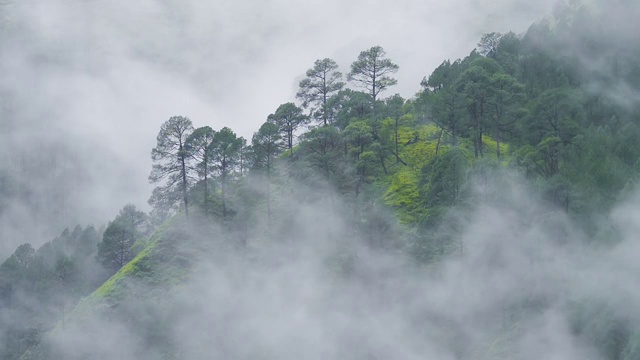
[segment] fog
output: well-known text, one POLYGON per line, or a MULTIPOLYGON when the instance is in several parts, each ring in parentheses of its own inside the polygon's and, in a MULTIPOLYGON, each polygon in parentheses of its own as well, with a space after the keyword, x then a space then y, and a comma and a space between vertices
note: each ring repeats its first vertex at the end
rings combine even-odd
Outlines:
POLYGON ((597 351, 593 346, 597 340, 572 329, 577 321, 600 321, 588 315, 590 302, 611 307, 611 321, 622 319, 636 325, 640 318, 636 305, 640 302, 640 292, 631 285, 639 270, 635 256, 640 245, 636 235, 639 213, 636 196, 616 208, 611 215, 621 242, 610 250, 603 251, 584 246, 582 234, 562 212, 548 207, 538 200, 534 189, 522 186, 518 176, 512 175, 500 185, 476 189, 476 195, 483 199, 478 206, 464 215, 468 220, 458 241, 465 248, 457 255, 423 268, 400 253, 372 248, 342 220, 341 207, 329 201, 298 202, 287 224, 301 232, 271 240, 258 236, 249 238, 249 250, 238 253, 222 246, 238 240, 222 231, 200 230, 191 224, 181 237, 184 255, 197 260, 188 283, 158 293, 139 284, 115 307, 100 305, 76 312, 70 323, 55 330, 49 340, 55 359, 114 358, 126 360, 170 358, 172 353, 182 359, 476 359, 606 359, 608 355, 597 351))
POLYGON ((483 32, 523 32, 531 23, 550 13, 554 1, 472 0, 442 1, 325 1, 321 6, 307 1, 255 1, 251 2, 178 0, 109 1, 51 0, 0 1, 0 93, 3 113, 0 119, 2 170, 8 182, 20 188, 21 197, 5 196, 0 222, 0 259, 8 256, 19 243, 30 242, 36 246, 60 232, 64 227, 92 223, 98 226, 112 218, 124 203, 131 202, 145 209, 151 186, 146 181, 151 165, 149 154, 161 123, 173 115, 189 116, 197 126, 230 127, 247 139, 279 104, 293 100, 300 78, 317 58, 334 57, 345 75, 360 51, 381 44, 400 67, 397 86, 391 90, 409 98, 419 89, 419 81, 444 60, 465 56, 472 50, 483 32))

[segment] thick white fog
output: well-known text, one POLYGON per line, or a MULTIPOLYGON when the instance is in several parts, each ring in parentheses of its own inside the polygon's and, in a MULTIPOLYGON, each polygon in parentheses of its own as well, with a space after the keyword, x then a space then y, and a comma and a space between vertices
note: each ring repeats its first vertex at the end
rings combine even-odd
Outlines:
POLYGON ((611 317, 639 321, 640 291, 627 285, 634 282, 639 269, 635 257, 639 244, 636 234, 638 212, 637 197, 621 204, 611 215, 621 236, 621 243, 611 250, 594 252, 581 241, 582 234, 561 211, 548 208, 514 175, 499 186, 477 191, 482 203, 469 214, 461 237, 456 240, 465 249, 449 259, 422 268, 401 254, 374 250, 362 243, 340 216, 340 207, 326 200, 296 206, 288 225, 302 231, 266 245, 259 236, 249 238, 249 251, 240 255, 219 249, 191 256, 199 241, 210 245, 233 242, 233 236, 220 231, 202 233, 190 225, 193 234, 180 238, 190 259, 198 259, 189 282, 168 291, 149 290, 134 282, 145 298, 129 295, 112 310, 103 304, 71 315, 72 323, 56 329, 48 340, 55 354, 63 359, 80 359, 88 355, 101 359, 160 359, 170 350, 183 359, 438 359, 560 359, 564 360, 607 359, 571 327, 585 300, 613 306, 611 317), (336 266, 336 259, 347 254, 347 267, 336 266), (169 338, 149 346, 155 335, 169 338), (158 326, 158 334, 149 329, 158 326))

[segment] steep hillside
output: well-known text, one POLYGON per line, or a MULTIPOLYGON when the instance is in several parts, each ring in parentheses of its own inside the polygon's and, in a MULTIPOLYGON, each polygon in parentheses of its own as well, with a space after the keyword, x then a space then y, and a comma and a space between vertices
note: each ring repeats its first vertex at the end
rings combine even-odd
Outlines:
POLYGON ((168 350, 171 345, 171 337, 164 333, 170 314, 162 309, 170 303, 173 288, 188 279, 191 262, 196 259, 197 243, 193 241, 192 232, 186 230, 183 220, 178 218, 165 223, 153 234, 139 254, 94 292, 79 303, 38 346, 26 352, 21 359, 81 359, 89 357, 102 347, 103 339, 96 335, 94 344, 79 344, 72 354, 61 352, 60 348, 67 348, 76 333, 94 332, 98 335, 104 331, 110 322, 126 324, 146 341, 140 345, 140 352, 150 348, 155 351, 166 346, 168 350))

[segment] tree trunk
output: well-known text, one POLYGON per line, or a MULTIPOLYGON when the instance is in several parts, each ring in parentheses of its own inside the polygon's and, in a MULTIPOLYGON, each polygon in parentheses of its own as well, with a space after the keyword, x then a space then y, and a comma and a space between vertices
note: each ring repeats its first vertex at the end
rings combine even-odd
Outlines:
POLYGON ((327 104, 327 99, 326 80, 326 74, 325 76, 323 88, 323 122, 324 126, 327 126, 328 124, 327 109, 326 102, 327 104))
POLYGON ((476 160, 479 156, 478 142, 477 139, 478 138, 477 135, 474 135, 474 139, 473 144, 474 142, 474 158, 476 158, 476 160))
POLYGON ((182 187, 183 199, 185 206, 185 212, 188 217, 189 211, 188 206, 187 185, 186 171, 185 156, 184 158, 182 143, 179 150, 181 154, 180 156, 182 177, 182 187))
POLYGON ((271 204, 270 189, 271 169, 270 159, 268 159, 267 162, 267 187, 266 191, 267 209, 267 218, 268 222, 267 225, 269 226, 271 222, 271 204))
POLYGON ((125 233, 124 228, 121 233, 121 239, 120 243, 121 247, 120 252, 120 267, 121 269, 124 265, 124 261, 125 245, 125 233))
POLYGON ((226 217, 226 196, 225 192, 226 184, 226 167, 227 167, 226 163, 226 159, 223 158, 222 175, 221 188, 222 206, 223 214, 223 219, 227 218, 226 217))
POLYGON ((241 146, 240 151, 240 174, 241 178, 243 176, 244 156, 244 146, 241 146))
POLYGON ((374 64, 374 69, 372 79, 372 95, 374 103, 375 103, 376 99, 376 69, 374 64))
POLYGON ((483 145, 482 140, 483 136, 482 123, 484 115, 484 100, 480 100, 480 112, 478 120, 478 135, 479 133, 478 141, 478 145, 479 149, 480 157, 483 157, 483 145))
POLYGON ((439 152, 439 148, 441 143, 441 140, 444 130, 442 127, 437 141, 437 142, 435 155, 437 156, 439 152))
POLYGON ((208 184, 208 158, 205 150, 204 163, 204 202, 205 214, 208 214, 208 203, 209 199, 208 184))
POLYGON ((481 159, 483 156, 483 135, 482 130, 479 130, 478 141, 478 146, 479 152, 481 159))
POLYGON ((384 159, 385 158, 381 155, 379 156, 381 163, 381 165, 383 169, 385 175, 388 175, 388 171, 385 164, 384 159))
POLYGON ((395 149, 396 163, 399 163, 400 161, 399 155, 398 138, 398 132, 399 120, 396 116, 395 121, 395 149))
POLYGON ((290 130, 288 134, 288 145, 290 152, 290 158, 293 158, 293 145, 292 147, 293 141, 293 130, 290 130))
POLYGON ((451 130, 452 140, 452 144, 453 146, 457 146, 457 139, 456 128, 455 124, 453 124, 451 130))

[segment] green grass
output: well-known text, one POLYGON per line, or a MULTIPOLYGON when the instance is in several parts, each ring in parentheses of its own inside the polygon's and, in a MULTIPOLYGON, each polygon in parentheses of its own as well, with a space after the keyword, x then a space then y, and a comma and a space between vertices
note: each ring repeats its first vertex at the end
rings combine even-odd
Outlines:
POLYGON ((181 242, 185 239, 176 238, 172 227, 174 222, 170 219, 158 229, 150 238, 145 248, 132 260, 124 266, 90 295, 82 300, 76 307, 73 312, 69 314, 68 319, 81 318, 101 308, 116 306, 128 298, 136 296, 148 296, 147 292, 151 290, 163 292, 168 287, 182 283, 188 278, 189 270, 189 264, 176 249, 176 244, 181 242))

